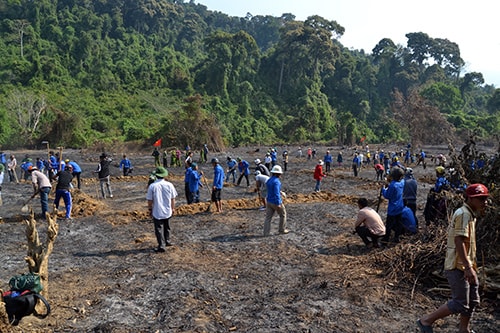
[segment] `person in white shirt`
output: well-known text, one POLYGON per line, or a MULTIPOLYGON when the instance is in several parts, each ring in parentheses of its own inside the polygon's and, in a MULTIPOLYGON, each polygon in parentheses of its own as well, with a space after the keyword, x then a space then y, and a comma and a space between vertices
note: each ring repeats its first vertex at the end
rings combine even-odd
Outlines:
POLYGON ((167 181, 168 172, 164 167, 158 166, 154 173, 157 179, 156 181, 149 185, 146 197, 150 214, 153 218, 155 234, 159 246, 155 250, 156 253, 165 252, 165 247, 172 246, 170 239, 170 226, 169 222, 171 217, 175 214, 175 199, 178 194, 173 184, 167 181))
POLYGON ((262 205, 259 209, 260 210, 265 210, 266 208, 266 200, 267 192, 266 183, 270 177, 264 174, 262 174, 258 169, 255 173, 256 186, 256 190, 258 194, 259 200, 262 205))

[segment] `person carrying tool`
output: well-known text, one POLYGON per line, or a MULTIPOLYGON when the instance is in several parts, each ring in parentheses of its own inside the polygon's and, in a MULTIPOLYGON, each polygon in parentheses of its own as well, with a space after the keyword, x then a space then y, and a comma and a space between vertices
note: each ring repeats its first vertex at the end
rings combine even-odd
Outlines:
POLYGON ((262 205, 259 209, 260 210, 265 210, 266 208, 266 199, 267 193, 266 182, 271 178, 267 175, 263 174, 258 170, 256 172, 255 170, 256 190, 258 195, 259 201, 262 205))
POLYGON ((48 203, 48 196, 51 190, 52 186, 50 181, 48 177, 37 169, 35 166, 29 166, 27 171, 30 173, 32 182, 33 190, 34 192, 30 199, 34 198, 38 193, 40 196, 40 200, 42 212, 42 219, 46 219, 46 214, 49 210, 48 203))

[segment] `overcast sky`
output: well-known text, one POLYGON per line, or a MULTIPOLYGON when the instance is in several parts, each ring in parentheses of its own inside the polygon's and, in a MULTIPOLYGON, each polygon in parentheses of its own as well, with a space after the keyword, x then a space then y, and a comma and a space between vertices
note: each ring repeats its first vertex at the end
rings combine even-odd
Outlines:
POLYGON ((397 44, 406 45, 407 40, 405 34, 412 32, 423 32, 434 38, 447 39, 458 44, 461 52, 461 57, 466 63, 465 72, 481 72, 487 84, 492 84, 500 89, 500 20, 498 16, 500 9, 500 2, 493 0, 466 1, 446 0, 422 0, 418 1, 384 0, 276 0, 199 0, 195 2, 207 6, 209 10, 220 11, 229 15, 243 17, 247 14, 280 16, 284 13, 292 13, 298 20, 303 20, 312 15, 319 15, 330 20, 334 20, 346 29, 340 41, 346 48, 363 49, 369 53, 382 38, 390 38, 397 44))

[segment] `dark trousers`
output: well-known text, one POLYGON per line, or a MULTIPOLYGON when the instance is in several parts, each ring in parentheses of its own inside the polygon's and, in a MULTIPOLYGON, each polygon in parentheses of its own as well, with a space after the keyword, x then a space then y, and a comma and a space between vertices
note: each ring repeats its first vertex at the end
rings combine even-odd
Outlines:
POLYGON ((394 216, 390 215, 387 215, 386 224, 386 233, 384 237, 382 238, 383 242, 388 243, 391 235, 392 230, 394 230, 394 241, 395 243, 399 243, 400 239, 399 238, 404 232, 403 226, 402 223, 402 214, 399 214, 394 216))
POLYGON ((81 172, 74 172, 72 173, 75 178, 76 176, 77 182, 77 188, 80 189, 81 189, 81 172))
POLYGON ((123 170, 123 176, 128 176, 130 174, 131 170, 132 169, 124 167, 123 170))
POLYGON ((381 236, 374 235, 366 226, 360 225, 355 228, 356 231, 363 241, 365 245, 367 245, 371 243, 373 244, 373 247, 379 247, 379 243, 378 241, 380 237, 381 236))
POLYGON ((193 200, 192 194, 189 188, 189 185, 186 181, 185 183, 185 194, 187 203, 190 204, 194 201, 193 200))
POLYGON ((245 177, 247 183, 247 187, 251 185, 249 183, 249 179, 248 175, 247 175, 243 173, 239 176, 237 183, 237 185, 240 185, 242 178, 245 177))
POLYGON ((164 249, 166 245, 170 243, 170 230, 169 219, 159 219, 153 218, 155 233, 155 235, 157 239, 158 244, 158 248, 163 249, 164 249))

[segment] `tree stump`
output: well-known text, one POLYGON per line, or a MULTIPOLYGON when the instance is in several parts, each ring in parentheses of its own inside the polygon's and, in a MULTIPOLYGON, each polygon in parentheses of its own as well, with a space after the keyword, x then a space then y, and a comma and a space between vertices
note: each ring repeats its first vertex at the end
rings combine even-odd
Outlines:
MULTIPOLYGON (((41 243, 36 225, 37 223, 32 208, 30 211, 30 220, 23 220, 27 224, 26 231, 26 235, 28 243, 28 252, 26 257, 24 258, 28 265, 29 271, 40 275, 43 289, 40 293, 47 299, 49 298, 49 288, 48 269, 49 257, 52 252, 54 243, 57 236, 59 227, 57 223, 57 210, 54 209, 53 217, 48 212, 46 215, 46 219, 48 224, 47 229, 47 235, 45 243, 41 243)), ((35 309, 40 313, 44 310, 44 305, 39 303, 35 309)))

